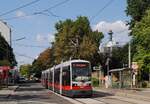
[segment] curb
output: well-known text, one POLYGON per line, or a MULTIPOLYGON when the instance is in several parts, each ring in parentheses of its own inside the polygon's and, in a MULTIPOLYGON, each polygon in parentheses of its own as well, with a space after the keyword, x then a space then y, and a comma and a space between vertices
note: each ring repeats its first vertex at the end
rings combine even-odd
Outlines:
POLYGON ((119 92, 116 92, 115 95, 117 96, 121 96, 130 98, 137 99, 141 100, 148 101, 150 102, 150 98, 145 96, 132 94, 119 92))
POLYGON ((128 93, 129 92, 125 92, 113 91, 109 89, 107 91, 103 89, 100 89, 94 88, 95 91, 102 92, 115 95, 118 96, 126 97, 136 99, 147 101, 149 101, 150 103, 150 97, 140 95, 128 93))

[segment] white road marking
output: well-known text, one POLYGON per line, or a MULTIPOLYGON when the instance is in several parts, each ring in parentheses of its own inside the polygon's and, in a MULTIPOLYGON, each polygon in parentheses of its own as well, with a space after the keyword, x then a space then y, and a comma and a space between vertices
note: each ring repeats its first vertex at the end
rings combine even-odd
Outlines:
POLYGON ((18 104, 58 104, 56 103, 51 103, 38 101, 20 101, 22 102, 18 104))
POLYGON ((63 99, 67 100, 72 103, 75 104, 106 104, 104 102, 98 101, 94 99, 90 98, 82 98, 74 99, 64 96, 61 95, 50 90, 49 91, 53 93, 54 93, 60 97, 64 98, 63 99))
POLYGON ((47 90, 52 93, 53 93, 62 98, 69 101, 70 102, 74 104, 82 104, 82 103, 71 98, 64 96, 61 95, 50 90, 47 90))
POLYGON ((104 104, 104 102, 98 101, 94 99, 90 98, 79 98, 75 99, 86 104, 104 104))
POLYGON ((110 96, 113 98, 119 99, 123 101, 126 101, 131 102, 137 104, 150 104, 149 101, 147 101, 135 99, 125 97, 117 96, 110 96))
POLYGON ((0 104, 19 104, 16 102, 12 101, 10 102, 0 102, 0 104))

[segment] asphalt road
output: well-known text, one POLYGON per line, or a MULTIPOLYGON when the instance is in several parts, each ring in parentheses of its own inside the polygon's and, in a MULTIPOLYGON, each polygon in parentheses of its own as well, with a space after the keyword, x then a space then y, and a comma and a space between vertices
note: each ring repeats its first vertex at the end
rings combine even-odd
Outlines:
POLYGON ((22 83, 24 84, 20 84, 18 89, 7 98, 0 101, 0 104, 72 104, 72 103, 64 99, 57 95, 42 87, 40 83, 22 83))
POLYGON ((114 96, 114 95, 102 92, 98 92, 94 91, 94 93, 92 97, 90 98, 70 98, 56 94, 47 89, 43 88, 40 83, 22 83, 24 84, 20 84, 18 89, 13 93, 9 96, 7 98, 3 99, 0 100, 0 104, 149 104, 149 101, 139 100, 135 98, 130 98, 119 96, 114 96))

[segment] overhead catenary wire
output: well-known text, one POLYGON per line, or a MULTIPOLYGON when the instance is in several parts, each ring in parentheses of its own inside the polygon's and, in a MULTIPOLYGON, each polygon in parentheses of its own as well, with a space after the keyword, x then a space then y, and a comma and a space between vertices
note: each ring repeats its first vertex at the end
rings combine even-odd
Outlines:
POLYGON ((40 46, 32 45, 28 45, 24 44, 14 43, 15 45, 24 47, 35 48, 48 48, 50 46, 40 46))
POLYGON ((1 14, 0 15, 1 18, 3 16, 9 14, 13 12, 26 7, 31 5, 40 1, 41 0, 35 0, 33 1, 28 3, 14 9, 8 11, 1 14))
POLYGON ((45 16, 50 16, 50 15, 54 17, 57 17, 58 18, 58 17, 60 18, 61 16, 59 16, 55 14, 51 10, 59 6, 68 2, 68 1, 70 1, 70 0, 64 0, 64 1, 58 3, 46 9, 43 9, 44 10, 38 11, 38 12, 35 12, 31 14, 27 14, 22 16, 19 16, 19 17, 18 16, 15 16, 16 17, 4 18, 4 20, 13 20, 13 19, 19 19, 25 17, 33 16, 33 15, 45 15, 45 16), (49 13, 49 14, 46 14, 49 13), (46 12, 48 12, 46 13, 46 12), (49 15, 49 14, 51 14, 49 15))
POLYGON ((111 4, 113 4, 111 3, 115 0, 109 0, 103 7, 99 9, 97 13, 90 18, 90 21, 94 20, 101 12, 111 4))
POLYGON ((14 52, 16 55, 28 58, 29 59, 36 59, 32 57, 25 54, 21 54, 17 52, 14 52))
POLYGON ((59 6, 68 2, 69 1, 71 0, 65 0, 63 1, 58 3, 48 8, 41 11, 42 12, 46 12, 59 6))

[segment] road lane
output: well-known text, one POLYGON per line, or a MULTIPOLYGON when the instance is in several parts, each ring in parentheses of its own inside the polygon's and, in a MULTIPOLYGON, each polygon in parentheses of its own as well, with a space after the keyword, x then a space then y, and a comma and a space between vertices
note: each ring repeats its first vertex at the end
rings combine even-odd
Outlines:
POLYGON ((124 96, 115 96, 114 94, 104 93, 106 92, 95 91, 93 92, 93 96, 90 98, 71 98, 60 95, 42 87, 40 83, 22 83, 24 84, 20 84, 19 88, 8 97, 3 99, 0 99, 0 104, 149 104, 149 101, 141 100, 133 98, 129 98, 124 96))

